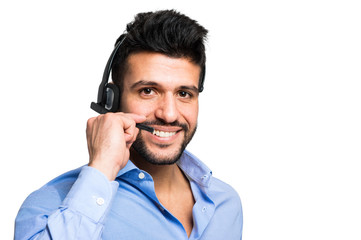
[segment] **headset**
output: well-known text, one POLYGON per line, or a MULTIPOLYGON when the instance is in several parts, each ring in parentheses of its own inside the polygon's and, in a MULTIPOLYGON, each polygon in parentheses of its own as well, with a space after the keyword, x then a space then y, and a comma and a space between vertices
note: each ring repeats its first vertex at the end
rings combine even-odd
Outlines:
POLYGON ((92 102, 90 107, 92 109, 100 114, 104 114, 108 112, 115 112, 118 110, 120 101, 120 92, 118 87, 114 84, 108 82, 112 67, 114 58, 119 48, 126 38, 126 33, 120 36, 119 40, 116 44, 108 60, 103 74, 102 81, 99 86, 98 92, 97 103, 92 102))
MULTIPOLYGON (((108 112, 116 112, 119 110, 120 100, 120 91, 118 87, 114 84, 109 82, 109 78, 113 65, 114 58, 117 53, 119 48, 126 38, 126 33, 120 36, 118 41, 115 46, 108 60, 103 74, 102 81, 99 86, 98 92, 97 103, 92 102, 90 106, 92 109, 100 114, 104 114, 108 112)), ((203 92, 204 86, 203 88, 205 77, 205 64, 201 71, 201 75, 199 83, 199 92, 203 92)))

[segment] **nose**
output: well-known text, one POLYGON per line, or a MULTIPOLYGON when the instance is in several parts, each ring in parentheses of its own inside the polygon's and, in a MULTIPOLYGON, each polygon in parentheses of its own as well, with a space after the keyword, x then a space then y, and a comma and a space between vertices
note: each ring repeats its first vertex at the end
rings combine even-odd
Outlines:
POLYGON ((170 93, 166 93, 163 98, 158 101, 158 105, 156 110, 155 113, 155 117, 161 120, 166 123, 172 123, 178 120, 179 114, 177 103, 175 97, 170 93))

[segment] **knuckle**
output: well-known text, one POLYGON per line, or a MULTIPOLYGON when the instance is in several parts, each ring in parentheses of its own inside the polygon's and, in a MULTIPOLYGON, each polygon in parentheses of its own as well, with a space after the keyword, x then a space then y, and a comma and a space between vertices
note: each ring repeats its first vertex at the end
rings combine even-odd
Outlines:
POLYGON ((95 119, 95 117, 91 118, 90 117, 87 121, 87 128, 90 128, 92 126, 95 119))
POLYGON ((106 120, 111 119, 113 117, 113 113, 108 112, 108 113, 101 115, 98 116, 101 117, 105 119, 106 120))

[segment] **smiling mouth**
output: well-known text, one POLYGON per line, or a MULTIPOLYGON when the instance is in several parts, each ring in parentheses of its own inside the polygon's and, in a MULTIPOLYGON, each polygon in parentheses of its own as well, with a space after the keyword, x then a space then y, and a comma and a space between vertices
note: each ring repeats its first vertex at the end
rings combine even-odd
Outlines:
POLYGON ((164 131, 154 130, 153 135, 155 135, 159 137, 165 137, 163 138, 167 137, 170 137, 176 134, 178 132, 168 132, 164 131))

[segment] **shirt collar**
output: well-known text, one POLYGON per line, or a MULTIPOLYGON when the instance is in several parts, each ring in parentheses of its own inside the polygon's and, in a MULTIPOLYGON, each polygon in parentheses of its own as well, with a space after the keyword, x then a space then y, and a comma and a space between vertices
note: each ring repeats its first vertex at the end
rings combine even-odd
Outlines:
POLYGON ((204 187, 209 187, 211 176, 212 178, 212 171, 202 162, 196 157, 192 154, 186 150, 185 150, 177 163, 178 165, 187 176, 189 178, 194 181, 198 184, 204 187))
MULTIPOLYGON (((185 150, 178 161, 177 164, 187 176, 189 178, 198 184, 204 187, 209 187, 211 176, 212 178, 212 171, 202 162, 196 157, 192 154, 186 150, 185 150)), ((119 177, 130 171, 135 169, 139 170, 139 168, 135 166, 133 162, 129 160, 125 167, 118 172, 117 177, 119 177)))
POLYGON ((139 168, 134 165, 134 163, 130 160, 129 160, 124 168, 119 171, 117 175, 117 178, 128 172, 130 172, 131 170, 138 169, 139 171, 139 168))

